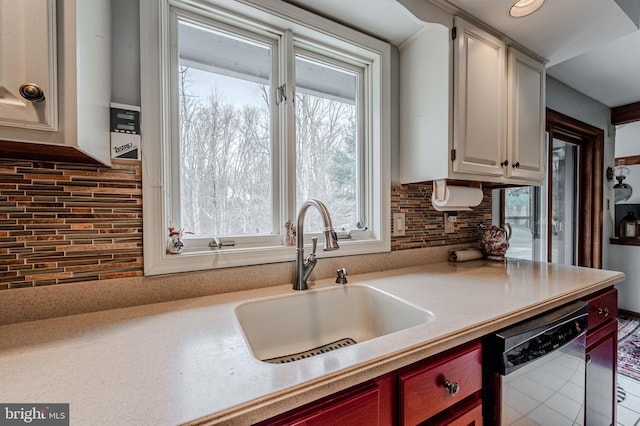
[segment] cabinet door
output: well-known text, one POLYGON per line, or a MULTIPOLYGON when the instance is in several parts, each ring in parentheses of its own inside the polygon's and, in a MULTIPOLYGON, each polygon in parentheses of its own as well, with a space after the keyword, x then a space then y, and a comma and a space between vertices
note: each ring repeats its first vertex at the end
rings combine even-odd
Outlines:
POLYGON ((296 425, 313 426, 343 426, 347 425, 360 426, 381 426, 393 424, 393 377, 389 375, 377 379, 373 382, 366 383, 328 397, 322 400, 315 402, 265 421, 258 423, 258 426, 292 426, 296 425))
POLYGON ((545 116, 545 66, 513 48, 509 48, 508 53, 508 156, 507 177, 521 178, 535 180, 542 182, 545 176, 544 158, 545 116))
POLYGON ((454 43, 454 118, 453 147, 455 154, 453 165, 453 172, 498 176, 504 176, 502 163, 506 158, 506 59, 505 46, 503 42, 469 23, 457 17, 455 18, 456 36, 454 43))
POLYGON ((606 325, 587 336, 586 394, 585 425, 615 425, 616 389, 617 339, 617 320, 613 319, 606 325))
POLYGON ((56 126, 56 16, 54 0, 0 0, 0 125, 43 130, 55 130, 56 126), (36 86, 40 89, 44 97, 40 100, 35 94, 36 86), (26 89, 23 97, 21 87, 27 83, 26 89))

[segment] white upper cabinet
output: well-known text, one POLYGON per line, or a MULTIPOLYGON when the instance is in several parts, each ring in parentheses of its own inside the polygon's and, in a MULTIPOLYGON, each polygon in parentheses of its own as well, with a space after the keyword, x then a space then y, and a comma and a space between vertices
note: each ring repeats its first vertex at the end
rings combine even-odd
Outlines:
POLYGON ((512 178, 519 178, 543 181, 545 176, 545 152, 544 148, 545 128, 545 70, 543 65, 513 48, 508 49, 508 109, 509 113, 508 124, 508 156, 507 177, 512 178))
POLYGON ((56 27, 55 0, 0 0, 0 77, 0 125, 45 130, 54 130, 57 126, 57 112, 56 103, 57 95, 56 66, 56 27))
POLYGON ((38 156, 79 161, 110 163, 109 105, 111 94, 110 0, 0 0, 0 157, 7 153, 28 153, 27 158, 38 156))
POLYGON ((505 76, 506 46, 501 40, 456 17, 455 23, 454 58, 454 78, 453 82, 454 96, 453 145, 453 172, 458 173, 468 173, 500 177, 504 175, 503 162, 506 158, 506 80, 505 76))
POLYGON ((444 179, 455 179, 510 184, 541 185, 544 178, 544 65, 511 47, 507 47, 503 41, 472 24, 456 16, 453 31, 440 24, 429 24, 420 32, 400 46, 401 126, 400 133, 400 178, 402 183, 444 179))

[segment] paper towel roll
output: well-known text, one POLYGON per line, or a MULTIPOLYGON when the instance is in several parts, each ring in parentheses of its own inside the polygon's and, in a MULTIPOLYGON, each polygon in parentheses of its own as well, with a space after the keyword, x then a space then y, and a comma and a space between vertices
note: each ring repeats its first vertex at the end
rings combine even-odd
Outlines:
POLYGON ((480 259, 484 257, 483 253, 480 250, 472 248, 465 248, 467 249, 451 250, 448 255, 448 260, 451 262, 462 262, 480 259))
POLYGON ((470 210, 481 203, 483 198, 483 194, 482 189, 473 187, 453 186, 447 184, 444 194, 445 194, 444 199, 440 200, 436 199, 435 194, 432 192, 432 204, 437 211, 451 211, 470 210))

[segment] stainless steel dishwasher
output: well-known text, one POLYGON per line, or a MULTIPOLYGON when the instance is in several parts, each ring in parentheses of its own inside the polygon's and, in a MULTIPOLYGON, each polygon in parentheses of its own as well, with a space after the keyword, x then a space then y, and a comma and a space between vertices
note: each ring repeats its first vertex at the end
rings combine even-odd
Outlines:
POLYGON ((484 349, 485 365, 489 366, 485 374, 486 401, 496 401, 485 406, 485 425, 538 425, 545 426, 584 425, 585 383, 585 343, 588 310, 585 302, 575 302, 494 333, 484 339, 484 349))

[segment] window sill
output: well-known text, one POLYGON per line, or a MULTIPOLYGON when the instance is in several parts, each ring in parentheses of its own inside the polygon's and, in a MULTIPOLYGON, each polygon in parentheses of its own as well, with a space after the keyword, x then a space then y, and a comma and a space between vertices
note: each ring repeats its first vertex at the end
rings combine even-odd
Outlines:
MULTIPOLYGON (((156 275, 203 270, 234 267, 296 261, 296 246, 279 246, 245 247, 234 247, 206 250, 195 248, 191 249, 187 248, 180 254, 170 254, 165 251, 159 256, 159 261, 155 263, 145 263, 145 275, 156 275)), ((325 252, 318 248, 317 255, 318 259, 386 252, 390 252, 390 241, 362 240, 364 241, 340 241, 340 250, 325 252)), ((310 253, 311 244, 307 244, 305 248, 306 254, 310 253)))

